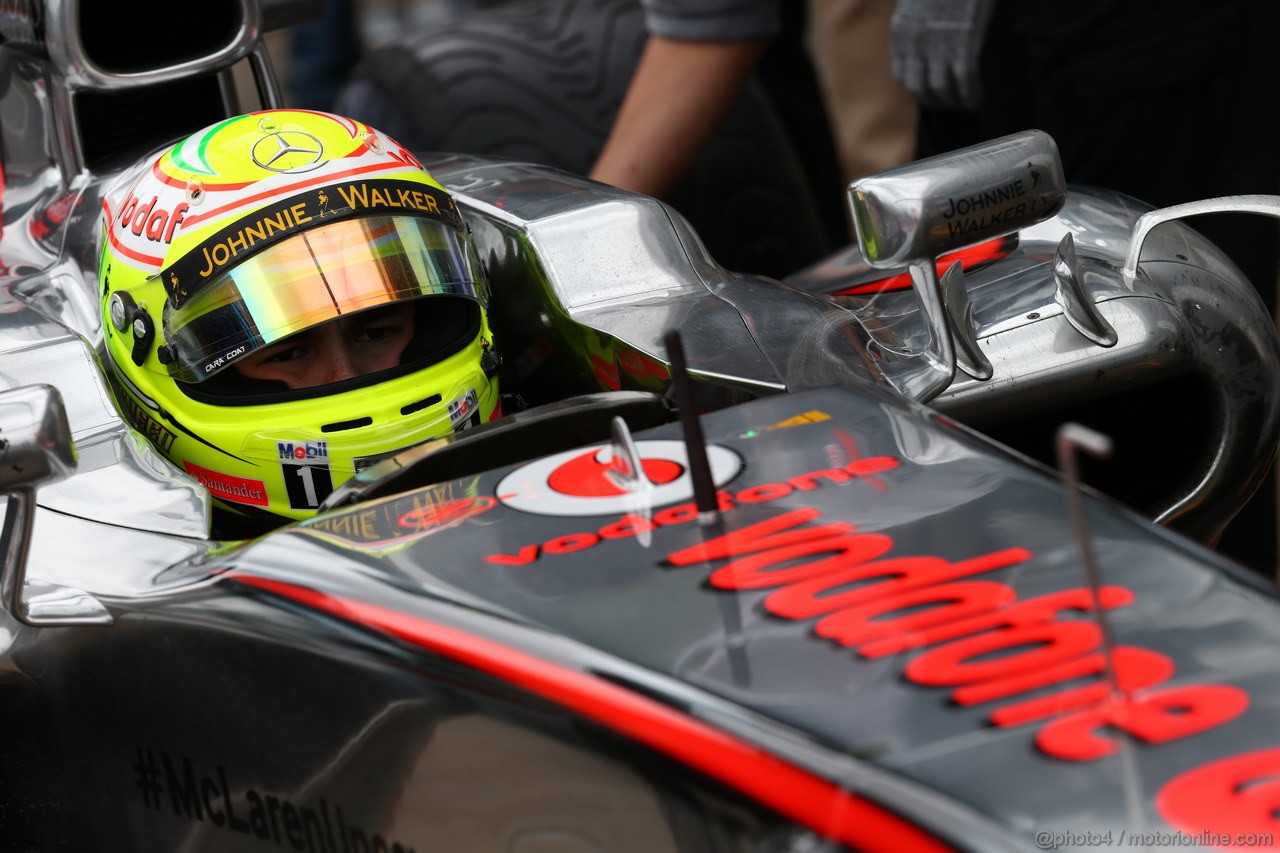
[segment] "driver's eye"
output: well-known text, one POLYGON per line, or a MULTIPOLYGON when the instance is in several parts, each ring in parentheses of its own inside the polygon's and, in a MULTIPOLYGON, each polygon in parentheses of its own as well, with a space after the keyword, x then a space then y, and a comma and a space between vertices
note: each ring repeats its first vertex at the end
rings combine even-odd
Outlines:
POLYGON ((263 360, 264 363, 288 363, 299 360, 303 355, 302 349, 297 346, 287 346, 276 350, 267 355, 263 360))
POLYGON ((357 329, 356 338, 361 341, 372 342, 376 342, 396 334, 399 328, 398 324, 391 322, 384 322, 382 323, 370 324, 357 329))
POLYGON ((308 348, 307 344, 310 336, 306 331, 286 339, 277 343, 266 351, 260 360, 261 363, 288 364, 304 358, 307 354, 308 348))
POLYGON ((372 312, 351 325, 350 331, 351 339, 357 342, 368 343, 376 343, 396 336, 406 329, 411 321, 400 308, 387 308, 372 312))

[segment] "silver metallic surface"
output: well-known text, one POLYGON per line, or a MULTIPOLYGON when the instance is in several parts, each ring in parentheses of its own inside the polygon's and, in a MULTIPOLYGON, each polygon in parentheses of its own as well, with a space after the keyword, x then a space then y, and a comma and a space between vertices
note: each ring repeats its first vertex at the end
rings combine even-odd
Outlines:
MULTIPOLYGON (((27 603, 48 619, 114 607, 121 620, 107 631, 18 631, 0 638, 4 666, 53 694, 99 675, 141 716, 146 735, 104 761, 81 760, 86 772, 156 744, 265 776, 256 791, 326 793, 327 769, 294 785, 272 784, 262 753, 224 727, 156 713, 147 699, 243 704, 240 686, 275 675, 261 661, 287 647, 334 663, 317 693, 349 685, 351 669, 383 661, 383 634, 236 584, 236 575, 297 584, 320 595, 382 605, 395 615, 465 631, 583 676, 656 698, 776 759, 804 768, 972 850, 1025 849, 1031 831, 1123 823, 1133 830, 1154 813, 1154 786, 1201 763, 1274 742, 1277 621, 1272 593, 1250 588, 1194 545, 1091 498, 1086 509, 1111 580, 1132 590, 1136 605, 1116 614, 1116 634, 1176 661, 1178 686, 1239 682, 1258 698, 1246 717, 1204 735, 1142 749, 1142 766, 1055 761, 1035 747, 1037 725, 991 726, 987 707, 962 707, 938 689, 903 677, 920 648, 874 661, 820 639, 805 622, 786 623, 763 607, 773 589, 727 594, 708 585, 709 566, 660 567, 661 556, 705 545, 704 529, 665 521, 653 537, 597 538, 599 551, 543 553, 544 543, 575 541, 613 517, 532 517, 506 505, 442 528, 419 530, 384 553, 366 541, 321 538, 323 522, 369 520, 401 498, 431 501, 428 491, 363 505, 235 547, 207 542, 207 494, 148 447, 115 410, 95 353, 97 187, 67 182, 48 141, 74 139, 74 122, 24 123, 24 108, 68 110, 71 102, 24 61, 3 103, 6 192, 0 287, 0 387, 48 381, 67 395, 67 429, 81 459, 75 476, 3 508, 7 524, 35 529, 27 603), (148 672, 127 690, 132 638, 208 655, 208 668, 176 654, 190 690, 176 689, 148 672), (108 671, 64 667, 101 639, 102 660, 126 662, 108 671), (543 557, 537 565, 503 566, 486 559, 524 545, 543 557), (1120 791, 1135 778, 1146 786, 1140 809, 1122 814, 1120 791), (230 658, 204 639, 256 641, 230 658), (54 222, 50 197, 82 212, 54 222)), ((662 368, 662 335, 679 325, 700 382, 764 397, 805 385, 865 383, 711 411, 710 441, 748 457, 732 496, 788 493, 771 505, 893 540, 895 555, 956 568, 966 557, 1017 548, 1027 561, 998 570, 999 584, 1021 600, 1078 586, 1077 560, 1056 488, 1040 474, 917 404, 931 393, 930 331, 912 291, 832 302, 825 295, 719 269, 683 220, 661 204, 535 167, 443 159, 437 176, 454 182, 491 274, 510 299, 528 291, 539 308, 523 317, 550 340, 583 346, 582 361, 640 355, 662 368), (901 463, 877 476, 792 491, 793 478, 872 457, 901 463), (865 385, 869 380, 919 392, 909 401, 865 385)), ((1174 225, 1151 232, 1146 258, 1131 282, 1118 274, 1136 212, 1120 199, 1086 193, 1045 223, 1023 229, 1017 252, 965 278, 976 342, 993 369, 988 382, 962 379, 934 402, 938 409, 1000 414, 1198 371, 1222 391, 1218 446, 1200 487, 1168 513, 1190 512, 1232 490, 1274 434, 1276 343, 1232 265, 1189 229, 1174 225), (1079 246, 1070 286, 1116 331, 1116 346, 1099 348, 1068 321, 1051 268, 1067 236, 1079 246)), ((358 752, 375 752, 378 772, 413 745, 370 751, 366 731, 332 751, 305 726, 323 714, 265 716, 299 723, 289 748, 310 748, 351 770, 358 752)), ((222 842, 212 825, 183 825, 133 800, 131 808, 108 804, 120 827, 180 831, 187 846, 222 842)), ((439 661, 387 636, 398 677, 428 684, 439 661)), ((770 508, 744 499, 725 513, 739 530, 770 508)), ((475 475, 473 493, 499 501, 501 470, 475 475)), ((48 737, 79 762, 75 742, 99 720, 48 737)), ((317 685, 282 667, 298 690, 264 690, 264 703, 317 685)), ((471 668, 446 661, 452 704, 471 668)), ((352 788, 396 788, 351 771, 352 788)), ((486 702, 507 689, 486 672, 486 702)), ((158 645, 144 645, 149 665, 165 658, 158 645)), ((72 690, 54 697, 75 708, 72 690)), ((433 743, 443 728, 423 728, 433 743)))
POLYGON ((34 528, 36 488, 68 478, 77 466, 76 454, 59 390, 48 385, 32 385, 0 393, 0 492, 6 496, 1 552, 3 564, 0 568, 0 599, 14 617, 30 625, 108 624, 112 619, 99 602, 81 591, 45 584, 36 587, 26 582, 27 562, 34 528))
POLYGON ((1142 215, 1134 226, 1129 248, 1122 269, 1122 274, 1126 281, 1132 281, 1136 276, 1143 247, 1150 232, 1160 224, 1184 218, 1205 214, 1235 212, 1252 213, 1280 218, 1280 196, 1268 195, 1240 195, 1200 200, 1151 211, 1142 215))
MULTIPOLYGON (((1141 269, 1129 280, 1121 273, 1137 221, 1151 208, 1116 192, 1074 186, 1060 212, 1022 231, 1005 259, 966 272, 967 292, 973 308, 977 340, 993 367, 992 377, 982 382, 962 375, 929 405, 979 429, 1061 406, 1066 401, 1085 403, 1157 383, 1199 378, 1211 392, 1215 423, 1211 449, 1193 463, 1180 493, 1165 495, 1151 517, 1211 541, 1224 523, 1222 510, 1239 504, 1239 482, 1274 450, 1280 399, 1280 340, 1253 286, 1222 252, 1184 224, 1172 222, 1147 233, 1141 269), (1058 247, 1070 236, 1076 261, 1065 261, 1058 247), (1061 281, 1069 268, 1072 282, 1061 281), (1064 285, 1073 295, 1063 298, 1064 285)), ((859 317, 877 350, 920 359, 930 349, 932 323, 916 289, 836 297, 859 317)), ((787 279, 789 283, 813 293, 839 293, 886 278, 886 272, 873 267, 852 247, 787 279)))
POLYGON ((111 625, 114 619, 101 601, 80 589, 55 585, 39 580, 32 580, 25 584, 21 611, 19 618, 27 624, 39 627, 86 625, 111 625))
POLYGON ((642 461, 625 420, 614 416, 611 427, 611 443, 609 469, 610 478, 618 486, 628 492, 640 491, 651 487, 651 481, 644 475, 642 461))
POLYGON ((951 250, 1010 233, 1049 217, 1060 208, 1066 195, 1066 184, 1056 146, 1049 134, 1034 130, 1011 135, 987 143, 928 158, 854 181, 849 190, 850 209, 861 251, 871 265, 881 269, 899 268, 917 260, 932 259, 951 250))
POLYGON ((626 345, 657 363, 667 364, 662 338, 671 328, 681 328, 692 377, 755 395, 772 393, 800 382, 881 380, 860 352, 866 335, 852 314, 829 301, 780 286, 776 281, 728 272, 715 263, 683 217, 659 201, 595 183, 549 168, 454 157, 427 161, 428 169, 453 193, 471 225, 495 293, 510 296, 532 292, 543 311, 540 322, 549 337, 567 322, 576 336, 586 332, 626 345))
POLYGON ((27 616, 25 594, 28 552, 33 530, 35 489, 26 486, 11 488, 5 498, 3 530, 0 534, 0 557, 3 561, 0 571, 0 605, 19 621, 25 621, 27 616))
POLYGON ((1056 285, 1055 300, 1072 326, 1089 340, 1103 347, 1114 346, 1118 339, 1115 330, 1102 316, 1083 286, 1080 267, 1072 235, 1067 233, 1059 243, 1055 253, 1053 272, 1056 285))
POLYGON ((119 292, 112 294, 109 307, 110 315, 113 326, 120 331, 124 331, 127 325, 127 320, 122 296, 119 292))
MULTIPOLYGON (((79 469, 68 480, 40 489, 38 504, 64 513, 157 532, 203 538, 208 537, 209 498, 206 491, 159 456, 122 418, 107 387, 101 363, 84 339, 16 299, 0 312, 0 391, 41 382, 57 388, 62 392, 72 440, 80 457, 79 469)), ((14 289, 23 290, 25 284, 34 284, 30 295, 38 301, 57 291, 46 280, 35 277, 16 283, 14 289)))
POLYGON ((66 478, 76 469, 77 460, 60 391, 55 386, 35 384, 0 393, 0 493, 32 488, 66 478))
MULTIPOLYGON (((1021 231, 1009 258, 964 275, 976 343, 967 373, 988 374, 954 377, 953 340, 963 325, 950 319, 931 259, 907 265, 916 289, 837 299, 847 313, 804 301, 771 281, 720 270, 680 217, 660 203, 547 169, 456 157, 428 163, 468 214, 496 289, 507 294, 533 288, 543 308, 541 334, 553 338, 586 330, 609 342, 604 351, 627 346, 663 364, 660 335, 677 324, 684 332, 694 379, 753 395, 871 378, 977 426, 1013 419, 1075 399, 1086 400, 1190 373, 1205 376, 1221 411, 1211 451, 1181 487, 1152 509, 1153 517, 1211 540, 1239 504, 1239 482, 1248 482, 1275 435, 1280 392, 1276 363, 1280 346, 1252 287, 1222 253, 1190 229, 1164 228, 1150 236, 1146 274, 1128 283, 1118 271, 1142 206, 1117 194, 1078 188, 1055 216, 1021 231), (1069 235, 1075 251, 1074 263, 1059 248, 1069 235), (1254 406, 1257 393, 1267 395, 1276 405, 1254 406)), ((853 248, 787 281, 817 296, 884 276, 853 248)))
MULTIPOLYGON (((941 282, 932 259, 912 261, 907 269, 918 297, 927 338, 919 348, 919 368, 906 372, 906 379, 899 378, 894 384, 901 393, 922 402, 927 402, 949 387, 954 379, 957 366, 955 343, 941 282)), ((906 352, 890 344, 884 346, 884 336, 874 338, 874 343, 881 344, 880 355, 891 353, 898 356, 907 355, 906 362, 910 364, 913 360, 909 348, 906 352)))
POLYGON ((1066 186, 1055 142, 1042 131, 1028 131, 923 160, 853 182, 849 190, 850 210, 859 249, 870 267, 883 270, 906 266, 917 289, 930 340, 920 350, 927 379, 896 384, 900 391, 925 402, 947 389, 958 366, 967 376, 980 381, 992 378, 992 367, 976 340, 962 273, 954 264, 948 271, 952 278, 939 284, 935 263, 939 256, 971 244, 1003 236, 1045 219, 1061 208, 1066 196, 1066 186))
MULTIPOLYGON (((76 92, 82 90, 125 90, 180 80, 203 74, 224 73, 239 61, 248 58, 261 104, 278 105, 282 102, 280 90, 262 40, 262 11, 258 0, 237 0, 237 25, 224 45, 182 61, 131 72, 114 71, 100 67, 86 51, 80 33, 80 10, 83 4, 95 0, 66 0, 45 4, 43 41, 50 58, 48 96, 58 120, 47 123, 54 136, 52 150, 63 180, 68 185, 82 178, 86 170, 86 160, 74 102, 76 92)), ((241 107, 229 81, 223 87, 223 94, 229 105, 241 107)), ((181 38, 183 33, 175 31, 172 37, 181 38)))
POLYGON ((992 365, 982 352, 976 339, 972 305, 968 297, 962 265, 955 261, 941 278, 942 291, 948 315, 949 331, 955 350, 958 367, 966 374, 976 380, 988 380, 993 374, 992 365))
MULTIPOLYGON (((62 78, 62 85, 71 90, 86 88, 118 89, 167 82, 221 69, 248 55, 260 43, 262 23, 260 5, 252 0, 237 0, 240 11, 240 24, 225 46, 207 55, 193 57, 186 61, 137 72, 123 73, 106 70, 96 65, 86 53, 80 37, 79 15, 82 4, 96 0, 68 0, 67 2, 46 4, 45 40, 52 64, 62 78)), ((174 31, 174 38, 181 38, 181 31, 174 31)))

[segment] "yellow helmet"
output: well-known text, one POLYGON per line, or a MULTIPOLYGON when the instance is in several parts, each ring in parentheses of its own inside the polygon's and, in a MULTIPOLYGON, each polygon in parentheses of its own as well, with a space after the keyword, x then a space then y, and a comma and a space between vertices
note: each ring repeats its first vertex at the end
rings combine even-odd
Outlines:
POLYGON ((470 234, 451 197, 408 150, 359 121, 318 112, 275 109, 235 117, 204 129, 130 171, 107 193, 102 210, 103 242, 99 270, 106 359, 123 414, 157 449, 208 489, 216 505, 268 525, 309 517, 329 493, 357 470, 404 448, 499 416, 496 362, 487 321, 488 292, 470 234))

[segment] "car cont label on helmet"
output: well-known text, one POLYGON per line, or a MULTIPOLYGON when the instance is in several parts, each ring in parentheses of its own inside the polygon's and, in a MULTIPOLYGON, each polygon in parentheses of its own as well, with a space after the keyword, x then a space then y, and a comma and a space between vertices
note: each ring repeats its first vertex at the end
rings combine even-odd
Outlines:
POLYGON ((330 467, 327 441, 277 441, 277 452, 290 506, 294 509, 316 509, 333 490, 332 476, 330 467))
MULTIPOLYGON (((461 219, 451 198, 444 192, 428 185, 394 180, 368 180, 323 187, 295 195, 257 211, 252 217, 240 220, 216 233, 177 260, 160 274, 171 303, 178 308, 205 284, 241 260, 305 229, 359 215, 406 215, 434 218, 460 228, 461 219)), ((197 217, 188 217, 187 226, 197 223, 197 217)))
POLYGON ((230 475, 210 470, 187 461, 184 465, 187 473, 195 478, 213 497, 237 503, 259 506, 267 506, 269 502, 264 482, 230 475))
MULTIPOLYGON (((570 450, 525 465, 504 477, 497 487, 498 498, 507 506, 526 513, 555 516, 587 516, 620 514, 635 510, 638 499, 653 506, 685 502, 694 497, 685 444, 677 440, 643 440, 635 442, 644 472, 652 486, 642 496, 625 490, 609 476, 611 455, 608 446, 570 450)), ((713 481, 718 488, 733 479, 742 470, 742 461, 736 452, 724 447, 709 444, 707 451, 713 481)))

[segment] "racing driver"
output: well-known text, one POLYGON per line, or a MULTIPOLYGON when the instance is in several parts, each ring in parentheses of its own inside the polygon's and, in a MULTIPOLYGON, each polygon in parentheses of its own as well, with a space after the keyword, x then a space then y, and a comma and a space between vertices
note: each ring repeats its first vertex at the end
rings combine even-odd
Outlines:
POLYGON ((162 454, 208 490, 215 504, 214 535, 237 539, 312 515, 330 492, 357 470, 406 447, 493 419, 501 413, 488 316, 488 292, 473 244, 452 198, 405 148, 360 121, 315 111, 272 110, 237 116, 204 129, 127 171, 104 198, 99 276, 104 326, 104 360, 123 415, 162 454))

